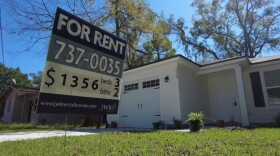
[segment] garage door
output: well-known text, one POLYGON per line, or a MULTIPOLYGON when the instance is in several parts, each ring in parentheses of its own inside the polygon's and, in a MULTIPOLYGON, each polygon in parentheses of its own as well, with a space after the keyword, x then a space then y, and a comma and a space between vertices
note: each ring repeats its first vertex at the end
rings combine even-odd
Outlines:
POLYGON ((147 79, 140 81, 128 83, 125 83, 123 87, 123 91, 121 99, 120 108, 120 125, 123 127, 147 128, 153 128, 152 123, 160 120, 161 119, 160 114, 160 83, 158 78, 153 78, 155 79, 147 79))

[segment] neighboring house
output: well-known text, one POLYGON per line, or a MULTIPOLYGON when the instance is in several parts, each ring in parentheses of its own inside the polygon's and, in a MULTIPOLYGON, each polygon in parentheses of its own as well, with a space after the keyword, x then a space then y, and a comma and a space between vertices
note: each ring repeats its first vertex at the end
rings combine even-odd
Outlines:
POLYGON ((2 119, 4 123, 10 123, 14 122, 19 123, 27 123, 31 121, 32 117, 32 112, 34 112, 37 101, 39 90, 38 88, 25 87, 17 86, 10 86, 9 88, 4 91, 0 97, 5 100, 5 106, 4 110, 3 119, 2 119))
POLYGON ((232 120, 242 123, 244 126, 256 123, 269 123, 274 122, 274 116, 280 112, 280 56, 275 56, 249 59, 245 57, 241 57, 199 64, 195 63, 180 55, 171 58, 132 69, 127 70, 123 73, 121 94, 121 98, 117 115, 107 115, 107 119, 108 123, 116 121, 120 127, 131 127, 152 128, 152 123, 161 120, 168 124, 173 124, 173 119, 186 120, 187 116, 190 112, 203 112, 207 118, 228 121, 232 120))
MULTIPOLYGON (((4 123, 22 123, 45 124, 81 124, 82 119, 83 121, 84 114, 53 114, 39 113, 41 114, 36 113, 36 109, 38 98, 39 92, 39 88, 26 87, 18 86, 9 86, 0 96, 0 98, 5 100, 5 105, 3 117, 2 119, 4 123)), ((91 119, 94 120, 98 118, 100 116, 96 115, 90 115, 91 119)), ((102 118, 106 120, 106 117, 102 118)))

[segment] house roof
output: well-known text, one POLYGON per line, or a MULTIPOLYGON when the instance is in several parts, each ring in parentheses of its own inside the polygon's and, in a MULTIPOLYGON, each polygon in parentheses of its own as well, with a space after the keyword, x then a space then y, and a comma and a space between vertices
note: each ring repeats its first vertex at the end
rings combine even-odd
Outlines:
POLYGON ((26 92, 39 93, 39 88, 28 87, 22 86, 21 86, 12 85, 8 87, 0 96, 0 98, 6 98, 12 91, 13 90, 23 91, 26 92))
POLYGON ((145 66, 151 65, 154 64, 168 60, 175 58, 180 57, 186 60, 187 61, 188 61, 198 66, 202 66, 201 65, 187 58, 182 55, 179 54, 168 58, 157 61, 146 63, 146 64, 131 68, 125 70, 123 71, 127 71, 131 70, 145 66))
MULTIPOLYGON (((241 59, 247 58, 247 57, 244 56, 231 58, 219 60, 217 60, 206 62, 197 63, 189 59, 182 55, 179 54, 172 57, 158 61, 153 62, 149 63, 136 67, 124 70, 127 71, 132 70, 138 68, 145 66, 146 66, 158 63, 158 62, 162 62, 168 60, 179 57, 182 58, 187 61, 190 62, 195 65, 199 67, 203 67, 215 64, 219 64, 224 62, 228 62, 236 60, 241 59)), ((263 63, 267 62, 280 60, 280 55, 274 55, 276 56, 271 56, 255 58, 248 58, 248 61, 251 63, 249 64, 256 64, 263 63)))
POLYGON ((22 86, 18 86, 12 85, 14 86, 9 86, 12 87, 20 91, 34 92, 39 92, 39 88, 29 87, 22 86))
POLYGON ((241 57, 237 57, 224 59, 211 61, 198 63, 202 66, 206 66, 214 64, 223 63, 221 62, 226 62, 239 59, 243 58, 247 58, 243 56, 241 57))
POLYGON ((280 60, 280 55, 277 55, 273 56, 262 57, 256 58, 249 58, 249 61, 253 64, 262 63, 272 61, 280 60))
MULTIPOLYGON (((267 62, 280 60, 280 55, 276 55, 272 56, 261 57, 255 58, 248 58, 249 62, 252 64, 263 63, 267 62)), ((241 57, 228 58, 228 59, 217 60, 206 62, 204 62, 198 63, 202 66, 206 66, 214 64, 218 64, 219 63, 231 61, 239 59, 246 58, 245 56, 241 56, 241 57)))

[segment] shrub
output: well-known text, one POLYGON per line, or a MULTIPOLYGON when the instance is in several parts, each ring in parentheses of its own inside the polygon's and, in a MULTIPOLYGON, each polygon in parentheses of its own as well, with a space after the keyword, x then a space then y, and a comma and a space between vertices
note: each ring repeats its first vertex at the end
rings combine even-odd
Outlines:
POLYGON ((153 128, 156 129, 164 129, 165 127, 165 122, 160 120, 161 121, 155 122, 153 124, 153 128))
POLYGON ((174 124, 176 129, 178 129, 182 128, 182 121, 178 119, 174 118, 173 117, 173 122, 174 124))
POLYGON ((276 125, 279 127, 280 127, 280 113, 277 113, 279 114, 274 117, 276 125))
POLYGON ((85 115, 83 119, 82 120, 80 127, 89 127, 93 126, 93 121, 91 121, 91 117, 90 119, 89 115, 85 115))
POLYGON ((47 119, 43 118, 39 121, 40 126, 41 125, 47 125, 48 122, 47 119))
POLYGON ((112 121, 111 124, 111 128, 117 128, 118 126, 117 127, 117 122, 116 121, 112 121))
POLYGON ((98 120, 94 122, 93 124, 98 130, 101 126, 102 125, 100 120, 98 120))

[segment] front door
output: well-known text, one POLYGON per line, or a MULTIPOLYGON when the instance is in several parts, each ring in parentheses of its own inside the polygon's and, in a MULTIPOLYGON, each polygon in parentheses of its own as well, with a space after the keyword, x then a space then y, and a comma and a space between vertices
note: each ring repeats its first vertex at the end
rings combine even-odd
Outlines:
POLYGON ((233 120, 239 122, 241 122, 241 118, 240 109, 237 91, 236 83, 235 74, 233 70, 227 70, 229 71, 220 72, 212 75, 211 79, 212 85, 212 86, 211 96, 214 96, 214 101, 211 102, 214 102, 217 110, 216 109, 218 119, 221 119, 227 121, 233 120))

